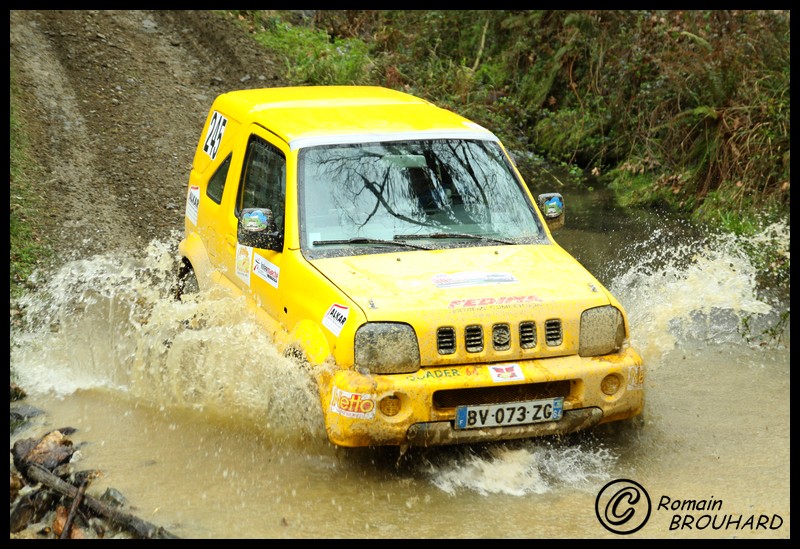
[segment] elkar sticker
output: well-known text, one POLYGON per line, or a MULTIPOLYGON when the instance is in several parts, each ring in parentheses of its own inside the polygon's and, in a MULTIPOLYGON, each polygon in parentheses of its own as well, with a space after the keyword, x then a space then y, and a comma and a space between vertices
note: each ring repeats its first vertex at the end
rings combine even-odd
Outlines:
POLYGON ((185 215, 189 218, 192 223, 196 226, 198 222, 198 218, 200 195, 199 186, 190 186, 187 198, 185 215))
POLYGON ((250 285, 250 268, 253 252, 251 247, 239 245, 237 244, 235 267, 237 276, 248 286, 250 285))
POLYGON ((279 267, 257 253, 254 253, 253 272, 260 278, 264 280, 272 286, 277 289, 279 281, 280 271, 279 267))
POLYGON ((338 337, 343 327, 347 320, 349 313, 349 307, 338 304, 332 304, 322 319, 322 324, 338 337))
POLYGON ((216 158, 223 135, 228 122, 227 118, 215 110, 212 115, 207 134, 204 142, 203 151, 213 160, 216 158))

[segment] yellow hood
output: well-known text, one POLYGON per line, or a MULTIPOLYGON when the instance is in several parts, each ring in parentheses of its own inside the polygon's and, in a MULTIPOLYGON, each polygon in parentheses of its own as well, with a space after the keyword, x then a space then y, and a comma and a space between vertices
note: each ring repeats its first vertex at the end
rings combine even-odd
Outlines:
POLYGON ((578 315, 584 309, 610 303, 605 289, 583 266, 557 245, 508 245, 366 255, 314 260, 312 264, 356 303, 371 321, 406 321, 415 326, 430 314, 441 315, 443 311, 474 312, 484 317, 495 311, 511 321, 516 310, 523 316, 530 316, 530 307, 537 307, 537 315, 553 313, 563 318, 566 305, 573 304, 578 315))

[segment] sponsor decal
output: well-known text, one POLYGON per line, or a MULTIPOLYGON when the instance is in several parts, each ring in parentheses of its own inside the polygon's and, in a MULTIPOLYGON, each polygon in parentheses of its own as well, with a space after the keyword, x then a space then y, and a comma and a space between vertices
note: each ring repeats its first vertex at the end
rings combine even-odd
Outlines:
POLYGON ((628 379, 628 390, 638 390, 643 388, 644 378, 644 368, 641 366, 632 366, 629 368, 628 379))
POLYGON ((541 298, 535 295, 524 295, 522 296, 507 296, 495 298, 491 297, 462 299, 452 300, 447 307, 451 309, 460 308, 465 308, 487 306, 524 304, 538 302, 543 302, 541 298))
POLYGON ((453 368, 449 369, 425 370, 406 377, 410 381, 421 381, 435 379, 454 377, 460 377, 460 373, 457 369, 453 368))
POLYGON ((349 313, 349 307, 338 304, 332 304, 322 319, 322 324, 338 337, 343 327, 347 320, 349 313))
POLYGON ((350 418, 365 419, 373 419, 375 416, 376 403, 375 402, 376 395, 349 392, 334 386, 332 392, 330 407, 331 412, 350 418))
POLYGON ((519 281, 512 274, 508 273, 482 272, 460 272, 451 274, 437 274, 432 277, 432 283, 439 288, 449 288, 496 284, 501 284, 514 283, 519 281))
POLYGON ((524 377, 518 364, 508 364, 506 365, 492 365, 488 366, 492 379, 495 383, 509 381, 524 380, 524 377))
POLYGON ((280 268, 257 253, 254 253, 253 272, 259 277, 264 280, 272 286, 278 289, 278 285, 280 273, 280 268))
POLYGON ((198 221, 198 216, 200 196, 200 191, 198 186, 190 186, 187 198, 185 215, 191 220, 194 225, 197 225, 198 221))
POLYGON ((480 375, 481 372, 479 367, 469 366, 460 371, 456 368, 438 369, 424 370, 411 375, 407 376, 407 380, 412 381, 426 381, 436 379, 461 377, 462 376, 475 376, 480 375))
POLYGON ((250 267, 252 256, 252 247, 242 246, 237 244, 236 258, 235 263, 236 274, 246 285, 250 286, 250 267))
POLYGON ((214 111, 212 116, 204 143, 203 150, 213 161, 216 158, 219 148, 220 143, 224 134, 228 120, 223 115, 216 111, 214 111))

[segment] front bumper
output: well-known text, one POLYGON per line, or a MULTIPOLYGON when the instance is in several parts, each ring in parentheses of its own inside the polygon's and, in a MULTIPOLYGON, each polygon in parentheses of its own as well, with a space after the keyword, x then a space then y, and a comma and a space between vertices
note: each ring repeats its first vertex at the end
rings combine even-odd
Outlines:
POLYGON ((638 354, 630 348, 618 354, 601 357, 585 358, 570 356, 505 363, 424 368, 412 374, 378 375, 361 374, 352 370, 336 370, 321 379, 320 390, 327 434, 333 444, 348 447, 392 445, 401 446, 429 446, 526 438, 570 433, 602 423, 630 418, 642 412, 644 402, 643 385, 644 367, 638 354), (455 429, 456 406, 506 403, 554 396, 564 397, 564 416, 558 421, 524 425, 468 429, 455 429), (489 367, 511 366, 517 375, 507 380, 491 375, 489 367))
POLYGON ((603 418, 603 411, 598 408, 592 407, 565 411, 561 420, 554 422, 538 423, 519 426, 495 427, 479 429, 468 429, 458 430, 453 428, 453 422, 437 422, 419 423, 411 425, 407 432, 407 446, 430 446, 530 438, 543 436, 565 434, 588 428, 598 424, 603 418))

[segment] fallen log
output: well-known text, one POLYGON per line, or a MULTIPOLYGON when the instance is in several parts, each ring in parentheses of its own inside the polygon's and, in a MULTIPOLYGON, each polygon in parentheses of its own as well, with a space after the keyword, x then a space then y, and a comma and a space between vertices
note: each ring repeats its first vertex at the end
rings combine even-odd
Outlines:
POLYGON ((80 489, 62 479, 36 463, 29 463, 25 469, 25 475, 32 480, 42 484, 64 496, 74 500, 79 497, 80 504, 125 530, 131 532, 141 539, 178 539, 178 537, 161 527, 148 522, 133 515, 107 505, 101 501, 88 495, 80 494, 80 489))

